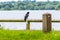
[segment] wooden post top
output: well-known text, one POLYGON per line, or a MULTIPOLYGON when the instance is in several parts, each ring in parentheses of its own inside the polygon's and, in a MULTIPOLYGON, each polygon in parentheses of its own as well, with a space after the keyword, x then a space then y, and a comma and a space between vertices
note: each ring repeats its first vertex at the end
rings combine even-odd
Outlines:
POLYGON ((52 15, 49 13, 45 13, 42 15, 52 15))

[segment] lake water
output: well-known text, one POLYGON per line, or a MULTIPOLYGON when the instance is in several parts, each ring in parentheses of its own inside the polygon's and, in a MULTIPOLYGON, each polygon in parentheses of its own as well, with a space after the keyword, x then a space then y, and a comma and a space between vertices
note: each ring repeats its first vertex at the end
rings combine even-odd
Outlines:
MULTIPOLYGON (((8 19, 12 20, 10 19, 17 20, 15 19, 21 20, 22 19, 23 21, 25 14, 29 11, 30 12, 29 16, 27 20, 31 20, 29 19, 35 20, 42 19, 42 15, 45 13, 49 13, 52 14, 52 20, 60 20, 60 9, 59 11, 53 10, 12 10, 10 11, 0 11, 0 20, 4 20, 2 19, 6 20, 10 20, 8 19)), ((0 24, 4 29, 17 30, 26 30, 26 22, 0 22, 0 24)), ((42 30, 42 22, 31 22, 30 25, 31 30, 42 30)), ((52 31, 53 29, 56 30, 60 30, 60 23, 52 23, 52 31)))

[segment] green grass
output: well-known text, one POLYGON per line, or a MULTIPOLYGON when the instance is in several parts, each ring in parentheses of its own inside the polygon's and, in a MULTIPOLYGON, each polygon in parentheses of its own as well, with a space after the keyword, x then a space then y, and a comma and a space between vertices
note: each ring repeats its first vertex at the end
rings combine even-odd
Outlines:
POLYGON ((43 33, 43 32, 39 30, 34 30, 36 31, 32 30, 31 31, 27 30, 0 30, 0 40, 60 40, 60 31, 52 31, 49 33, 43 33))

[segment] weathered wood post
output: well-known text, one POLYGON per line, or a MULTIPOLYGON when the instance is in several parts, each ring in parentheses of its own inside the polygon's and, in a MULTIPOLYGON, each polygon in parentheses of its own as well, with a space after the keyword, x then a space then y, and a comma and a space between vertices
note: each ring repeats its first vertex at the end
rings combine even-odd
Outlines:
POLYGON ((47 13, 45 14, 43 14, 43 32, 50 32, 51 30, 51 14, 47 13))
POLYGON ((28 20, 26 26, 27 24, 26 29, 26 30, 30 30, 30 20, 29 22, 28 20))

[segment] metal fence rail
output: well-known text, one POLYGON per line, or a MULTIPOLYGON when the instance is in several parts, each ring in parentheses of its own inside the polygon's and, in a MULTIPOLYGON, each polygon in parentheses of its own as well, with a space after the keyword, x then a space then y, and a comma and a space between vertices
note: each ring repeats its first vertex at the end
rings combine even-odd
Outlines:
POLYGON ((26 22, 23 20, 0 20, 0 22, 26 22))
MULTIPOLYGON (((0 22, 26 22, 23 20, 0 20, 0 22)), ((43 22, 43 20, 26 20, 29 22, 43 22)), ((53 20, 50 22, 60 22, 60 20, 53 20)))

